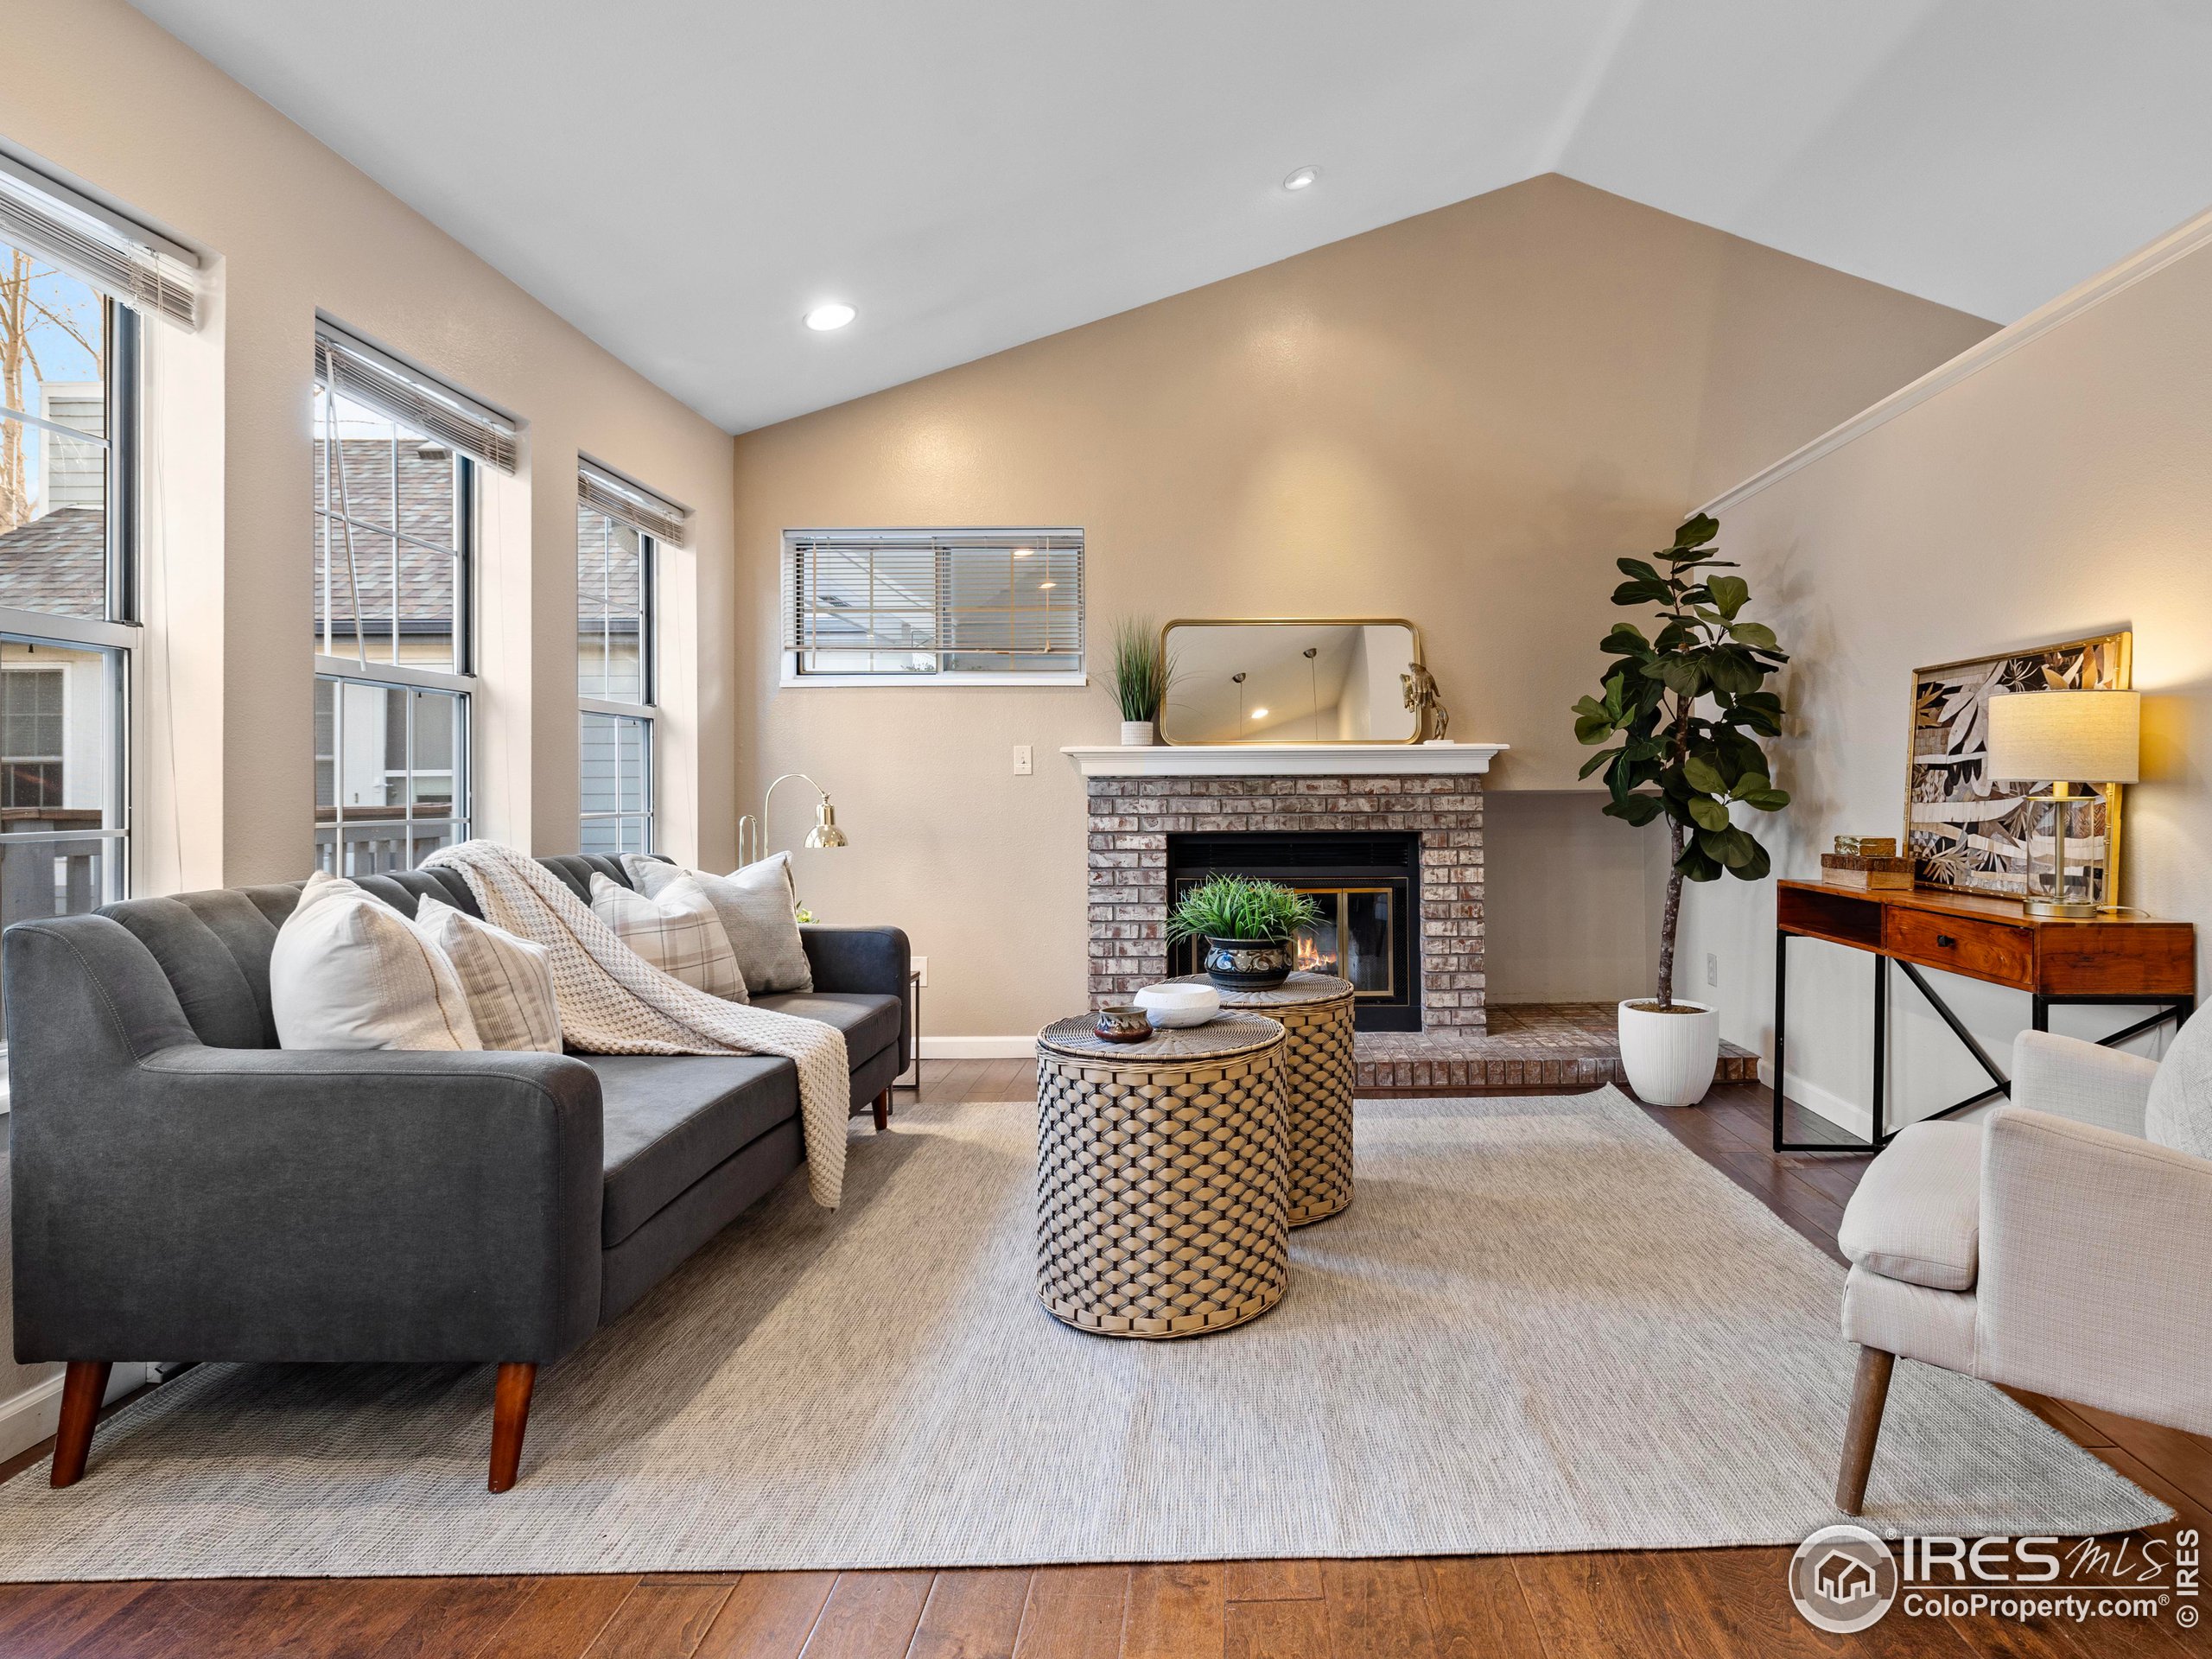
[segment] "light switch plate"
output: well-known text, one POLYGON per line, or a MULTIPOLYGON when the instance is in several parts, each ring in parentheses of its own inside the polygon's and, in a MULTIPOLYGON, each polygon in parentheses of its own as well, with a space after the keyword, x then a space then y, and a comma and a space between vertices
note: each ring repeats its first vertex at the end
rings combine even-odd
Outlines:
POLYGON ((1708 987, 1717 987, 1719 982, 1717 953, 1707 953, 1706 959, 1706 982, 1708 987))
POLYGON ((1033 774, 1033 747, 1029 745, 1015 745, 1013 751, 1013 771, 1014 775, 1025 776, 1033 774))

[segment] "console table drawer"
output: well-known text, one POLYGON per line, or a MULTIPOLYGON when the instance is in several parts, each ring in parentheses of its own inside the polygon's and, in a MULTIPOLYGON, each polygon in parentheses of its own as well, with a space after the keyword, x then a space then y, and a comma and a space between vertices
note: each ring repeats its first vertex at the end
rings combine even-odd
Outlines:
POLYGON ((1884 949, 1897 958, 1980 979, 2024 988, 2032 983, 2033 942, 2028 929, 1955 916, 1889 908, 1884 918, 1884 949))

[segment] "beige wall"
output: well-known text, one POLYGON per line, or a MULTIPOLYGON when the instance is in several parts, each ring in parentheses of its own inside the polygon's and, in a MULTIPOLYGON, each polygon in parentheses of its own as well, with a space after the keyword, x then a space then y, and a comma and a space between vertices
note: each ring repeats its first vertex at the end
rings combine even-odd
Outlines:
MULTIPOLYGON (((829 918, 901 922, 931 962, 926 1026, 934 1033, 1019 1034, 1084 1003, 1083 796, 1058 746, 1113 739, 1116 716, 1103 689, 777 688, 778 542, 785 526, 1077 524, 1088 532, 1090 638, 1120 614, 1403 614, 1420 621, 1459 736, 1513 744, 1491 781, 1504 789, 1567 788, 1580 760, 1565 710, 1595 671, 1616 555, 1654 546, 1706 491, 1765 463, 1984 335, 1990 325, 1549 175, 741 439, 735 447, 747 798, 775 772, 803 766, 834 792, 851 848, 798 855, 802 891, 829 918), (1013 745, 1035 746, 1035 775, 1012 775, 1013 745)), ((793 844, 805 818, 780 796, 770 844, 793 844)))
MULTIPOLYGON (((1818 853, 1834 832, 1897 833, 1903 814, 1908 690, 1913 667, 2132 626, 2135 684, 2145 692, 2144 784, 2128 791, 2123 825, 2123 896, 2129 903, 2199 925, 2201 950, 2212 931, 2212 252, 2201 250, 2115 293, 1723 514, 1723 543, 1748 564, 1756 601, 1796 658, 1782 690, 1793 712, 1777 777, 1794 795, 1772 841, 1779 874, 1816 874, 1818 853)), ((1790 1092, 1858 1128, 1870 1093, 1872 976, 1864 957, 1817 944, 1791 947, 1790 1092)), ((1726 883, 1690 891, 1684 962, 1722 956, 1724 1034, 1770 1053, 1773 888, 1726 883)), ((1914 1116, 1979 1090, 1981 1075, 1908 985, 1892 979, 1893 1098, 1914 1116)), ((2000 1058, 2029 1015, 2025 996, 1937 976, 1938 987, 2000 1058)), ((2133 1020, 2132 1012, 2059 1009, 2053 1028, 2092 1036, 2133 1020)))
POLYGON ((279 114, 118 0, 0 7, 9 68, 0 78, 0 134, 214 255, 219 288, 209 327, 193 337, 152 327, 147 618, 162 636, 147 652, 137 822, 137 885, 144 891, 297 876, 311 862, 310 396, 313 317, 318 308, 528 423, 524 474, 486 489, 482 528, 477 827, 543 852, 574 849, 577 836, 574 691, 574 462, 580 448, 697 510, 691 548, 664 554, 661 797, 664 843, 719 864, 733 855, 735 731, 731 717, 730 450, 728 436, 624 366, 279 114))

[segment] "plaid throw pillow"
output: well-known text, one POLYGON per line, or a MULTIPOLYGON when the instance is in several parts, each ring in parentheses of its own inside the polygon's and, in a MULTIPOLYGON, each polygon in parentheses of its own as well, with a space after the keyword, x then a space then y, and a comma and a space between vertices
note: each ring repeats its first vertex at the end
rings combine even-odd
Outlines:
POLYGON ((494 926, 427 895, 419 899, 413 927, 446 953, 460 978, 478 1034, 486 1050, 563 1052, 557 1001, 548 952, 543 947, 494 926))
POLYGON ((683 876, 665 884, 652 898, 625 887, 594 872, 591 883, 591 907, 625 944, 656 968, 698 989, 728 1001, 745 1001, 747 989, 728 935, 713 904, 696 881, 683 876))

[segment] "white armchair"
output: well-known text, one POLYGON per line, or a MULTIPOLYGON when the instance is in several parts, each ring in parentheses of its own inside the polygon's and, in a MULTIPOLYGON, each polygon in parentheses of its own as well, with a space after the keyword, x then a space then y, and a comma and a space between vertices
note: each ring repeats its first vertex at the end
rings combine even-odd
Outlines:
POLYGON ((1838 1507, 1856 1515, 1862 1503, 1895 1357, 1900 1357, 2200 1433, 2212 1432, 2212 1029, 2210 1017, 2186 1024, 2163 1064, 2049 1033, 2024 1033, 2016 1042, 2011 1100, 1980 1122, 1931 1122, 1907 1127, 1869 1167, 1845 1212, 1838 1243, 1851 1262, 1841 1313, 1844 1336, 1861 1347, 1837 1491, 1838 1507))

